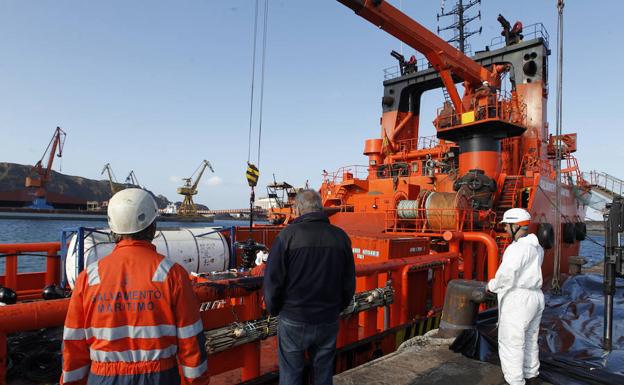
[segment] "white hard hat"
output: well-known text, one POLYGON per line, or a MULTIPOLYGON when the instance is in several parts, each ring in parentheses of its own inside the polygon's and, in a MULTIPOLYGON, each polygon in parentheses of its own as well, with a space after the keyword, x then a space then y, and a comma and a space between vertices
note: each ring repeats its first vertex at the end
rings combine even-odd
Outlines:
POLYGON ((516 224, 523 226, 525 226, 529 224, 531 220, 531 216, 529 212, 522 208, 513 208, 506 211, 503 216, 501 223, 516 224))
POLYGON ((156 203, 152 196, 147 191, 137 188, 129 188, 116 193, 109 201, 107 212, 110 229, 117 234, 132 234, 137 233, 145 229, 152 224, 156 217, 158 212, 158 208, 156 203))

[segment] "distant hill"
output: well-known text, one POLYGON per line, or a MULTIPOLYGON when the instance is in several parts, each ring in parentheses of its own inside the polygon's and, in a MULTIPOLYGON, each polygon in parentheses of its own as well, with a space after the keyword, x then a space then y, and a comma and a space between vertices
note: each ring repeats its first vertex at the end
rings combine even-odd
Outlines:
MULTIPOLYGON (((49 200, 60 199, 70 201, 96 201, 101 202, 110 200, 111 194, 111 190, 108 180, 95 180, 81 177, 62 174, 52 170, 50 180, 46 186, 46 190, 49 195, 49 200)), ((29 172, 32 166, 4 162, 0 162, 0 199, 5 199, 13 200, 6 197, 20 197, 15 200, 25 200, 27 196, 33 194, 25 189, 24 184, 25 179, 29 172)), ((159 208, 164 208, 171 202, 164 196, 160 195, 156 195, 150 191, 157 201, 159 208)), ((126 186, 122 184, 116 184, 120 189, 126 186)))

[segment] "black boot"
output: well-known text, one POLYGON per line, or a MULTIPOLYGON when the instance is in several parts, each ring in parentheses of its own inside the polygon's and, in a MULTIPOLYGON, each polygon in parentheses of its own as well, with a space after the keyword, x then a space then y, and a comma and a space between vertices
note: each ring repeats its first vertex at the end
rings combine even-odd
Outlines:
POLYGON ((540 385, 542 384, 542 380, 538 377, 532 377, 534 378, 526 379, 525 380, 525 384, 528 385, 540 385))

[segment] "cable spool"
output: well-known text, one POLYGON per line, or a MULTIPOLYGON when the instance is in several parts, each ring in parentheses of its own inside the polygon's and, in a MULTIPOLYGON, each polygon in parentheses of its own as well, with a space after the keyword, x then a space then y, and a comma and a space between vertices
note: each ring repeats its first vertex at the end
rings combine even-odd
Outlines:
POLYGON ((397 214, 399 218, 404 219, 418 219, 418 206, 419 200, 402 200, 398 202, 397 209, 397 214))
POLYGON ((464 194, 445 192, 436 192, 429 195, 425 204, 427 218, 429 228, 437 230, 452 230, 461 228, 464 211, 470 207, 467 199, 464 194))
MULTIPOLYGON (((401 219, 419 219, 426 220, 425 211, 425 203, 428 196, 433 192, 426 190, 420 190, 417 200, 400 200, 401 196, 395 197, 397 212, 397 216, 401 219)), ((404 193, 400 195, 405 196, 404 193)))
POLYGON ((400 219, 421 219, 426 220, 427 228, 437 230, 454 230, 462 227, 463 221, 463 212, 469 208, 469 201, 463 193, 421 191, 417 200, 403 200, 398 202, 397 209, 397 214, 400 219))

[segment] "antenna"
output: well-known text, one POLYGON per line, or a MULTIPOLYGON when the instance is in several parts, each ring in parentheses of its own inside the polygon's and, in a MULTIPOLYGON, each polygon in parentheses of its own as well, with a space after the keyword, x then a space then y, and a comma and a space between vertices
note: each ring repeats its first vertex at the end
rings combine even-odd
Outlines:
POLYGON ((445 9, 445 1, 442 2, 441 13, 437 14, 438 23, 442 17, 454 16, 454 22, 448 26, 442 27, 438 26, 437 31, 439 35, 441 31, 456 30, 455 34, 448 42, 455 45, 462 53, 466 53, 469 48, 467 41, 468 38, 476 34, 481 34, 482 30, 480 26, 478 30, 470 31, 466 26, 471 22, 477 19, 481 20, 481 15, 480 11, 475 15, 471 16, 466 14, 467 11, 476 5, 481 4, 481 0, 457 0, 457 2, 451 10, 447 11, 445 9))

